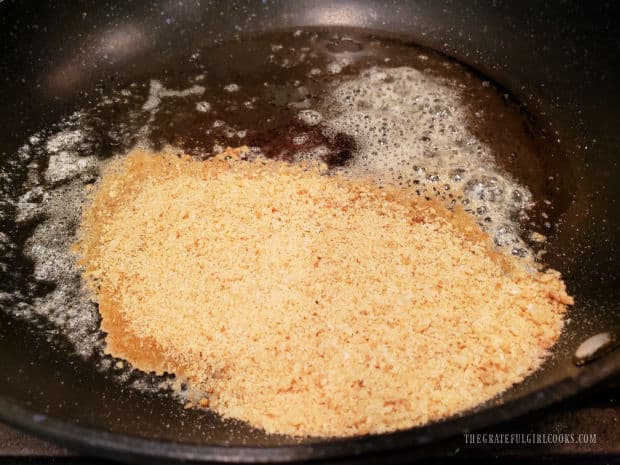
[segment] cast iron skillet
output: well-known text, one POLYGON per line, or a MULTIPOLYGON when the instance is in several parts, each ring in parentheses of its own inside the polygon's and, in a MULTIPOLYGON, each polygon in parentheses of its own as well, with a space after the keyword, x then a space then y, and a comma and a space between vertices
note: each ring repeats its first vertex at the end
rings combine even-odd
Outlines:
MULTIPOLYGON (((503 396, 459 417, 397 433, 338 440, 297 440, 264 434, 239 423, 225 422, 211 414, 185 410, 165 395, 139 393, 122 387, 59 344, 49 344, 40 329, 0 312, 0 418, 17 427, 90 453, 128 460, 177 459, 203 461, 288 461, 364 456, 415 447, 448 436, 480 428, 542 407, 593 385, 620 369, 620 354, 617 350, 579 368, 571 360, 575 349, 585 338, 603 331, 616 331, 619 320, 619 227, 620 171, 617 160, 620 143, 617 85, 620 73, 615 66, 619 52, 618 8, 611 3, 559 2, 424 1, 314 0, 290 2, 283 0, 213 2, 207 0, 146 2, 69 1, 0 3, 0 129, 1 174, 15 165, 17 149, 28 135, 50 124, 89 98, 91 88, 103 81, 126 81, 160 71, 180 56, 187 56, 196 44, 209 45, 243 35, 301 27, 352 27, 375 31, 378 35, 397 36, 440 51, 467 63, 505 87, 534 114, 542 115, 566 146, 565 152, 550 154, 543 164, 571 180, 561 224, 551 241, 548 264, 562 271, 576 301, 566 333, 543 368, 503 396)), ((0 291, 12 292, 21 285, 28 265, 11 259, 19 255, 4 243, 1 251, 5 266, 0 269, 0 291)), ((12 235, 10 218, 2 218, 2 230, 12 235)), ((4 183, 0 201, 10 196, 11 185, 4 183)))

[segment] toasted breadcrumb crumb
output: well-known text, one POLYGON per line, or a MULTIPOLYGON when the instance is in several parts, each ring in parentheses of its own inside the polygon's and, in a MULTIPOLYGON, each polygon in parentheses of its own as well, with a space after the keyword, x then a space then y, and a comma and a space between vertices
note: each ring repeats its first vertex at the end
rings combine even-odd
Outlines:
POLYGON ((558 273, 527 270, 523 261, 495 251, 487 235, 462 211, 448 212, 442 205, 397 189, 379 188, 369 181, 322 175, 323 169, 268 160, 240 161, 241 150, 229 150, 203 162, 183 155, 136 150, 111 165, 98 184, 83 218, 76 247, 85 280, 98 301, 108 352, 145 371, 177 373, 194 391, 209 395, 197 402, 227 417, 237 417, 269 432, 293 435, 343 436, 399 430, 449 416, 491 398, 535 371, 561 332, 566 305, 573 304, 558 273))

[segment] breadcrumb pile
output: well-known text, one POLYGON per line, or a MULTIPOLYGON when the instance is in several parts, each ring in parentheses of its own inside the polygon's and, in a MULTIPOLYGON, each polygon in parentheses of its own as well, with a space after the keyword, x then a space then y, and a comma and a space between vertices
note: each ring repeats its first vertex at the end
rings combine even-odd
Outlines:
POLYGON ((557 271, 528 271, 521 260, 494 251, 487 235, 463 212, 453 211, 402 190, 376 187, 371 181, 324 175, 317 168, 263 159, 244 161, 238 156, 242 151, 232 149, 204 162, 173 152, 158 153, 136 150, 111 165, 98 184, 85 211, 76 247, 85 280, 98 301, 109 352, 146 371, 175 373, 205 399, 199 402, 224 416, 238 418, 269 432, 300 436, 343 436, 385 432, 419 425, 475 406, 515 384, 537 368, 561 332, 566 305, 573 304, 557 271))

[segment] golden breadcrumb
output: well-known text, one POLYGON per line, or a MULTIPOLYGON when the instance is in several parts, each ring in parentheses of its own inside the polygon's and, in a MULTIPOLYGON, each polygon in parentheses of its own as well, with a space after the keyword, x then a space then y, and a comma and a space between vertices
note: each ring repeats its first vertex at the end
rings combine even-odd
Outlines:
POLYGON ((557 271, 527 271, 523 261, 494 251, 487 235, 462 211, 449 212, 441 206, 401 190, 378 187, 369 181, 322 175, 321 169, 262 159, 244 162, 233 149, 205 162, 168 152, 156 154, 137 150, 111 165, 100 181, 84 214, 76 246, 85 280, 97 298, 109 353, 125 359, 141 370, 175 373, 197 393, 197 404, 272 432, 294 435, 341 436, 391 431, 429 422, 472 407, 500 393, 536 369, 561 332, 566 305, 573 304, 557 271))

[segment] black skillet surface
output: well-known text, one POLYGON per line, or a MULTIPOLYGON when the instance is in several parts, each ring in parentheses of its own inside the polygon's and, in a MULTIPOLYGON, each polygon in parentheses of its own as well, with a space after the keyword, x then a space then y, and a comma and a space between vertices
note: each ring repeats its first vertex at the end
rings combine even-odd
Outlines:
MULTIPOLYGON (((211 461, 280 461, 363 455, 418 445, 522 414, 580 391, 619 369, 620 355, 617 351, 580 369, 572 363, 572 352, 585 337, 618 327, 618 210, 617 155, 619 143, 617 85, 620 74, 614 66, 619 52, 620 34, 614 20, 618 12, 612 4, 587 6, 578 3, 424 2, 307 1, 308 2, 157 2, 153 4, 92 2, 0 3, 1 71, 0 150, 5 171, 25 138, 93 98, 96 85, 112 85, 171 70, 197 48, 249 37, 260 33, 308 26, 362 28, 383 37, 398 37, 439 50, 477 68, 510 91, 532 113, 553 124, 546 138, 561 137, 563 147, 540 152, 539 173, 528 173, 527 167, 514 169, 544 189, 544 179, 551 175, 564 179, 561 192, 555 194, 555 215, 562 220, 552 236, 547 260, 562 272, 577 301, 565 334, 548 362, 539 372, 498 399, 458 418, 399 433, 339 440, 299 440, 267 435, 236 422, 224 422, 210 413, 187 411, 165 394, 145 394, 128 389, 77 356, 61 341, 48 342, 43 322, 39 329, 0 312, 0 419, 33 432, 105 456, 136 460, 155 457, 211 461)), ((27 285, 29 268, 12 249, 2 249, 7 268, 1 269, 3 292, 27 285)), ((230 75, 243 72, 249 63, 221 60, 230 75)), ((10 217, 2 227, 10 232, 10 217)))

